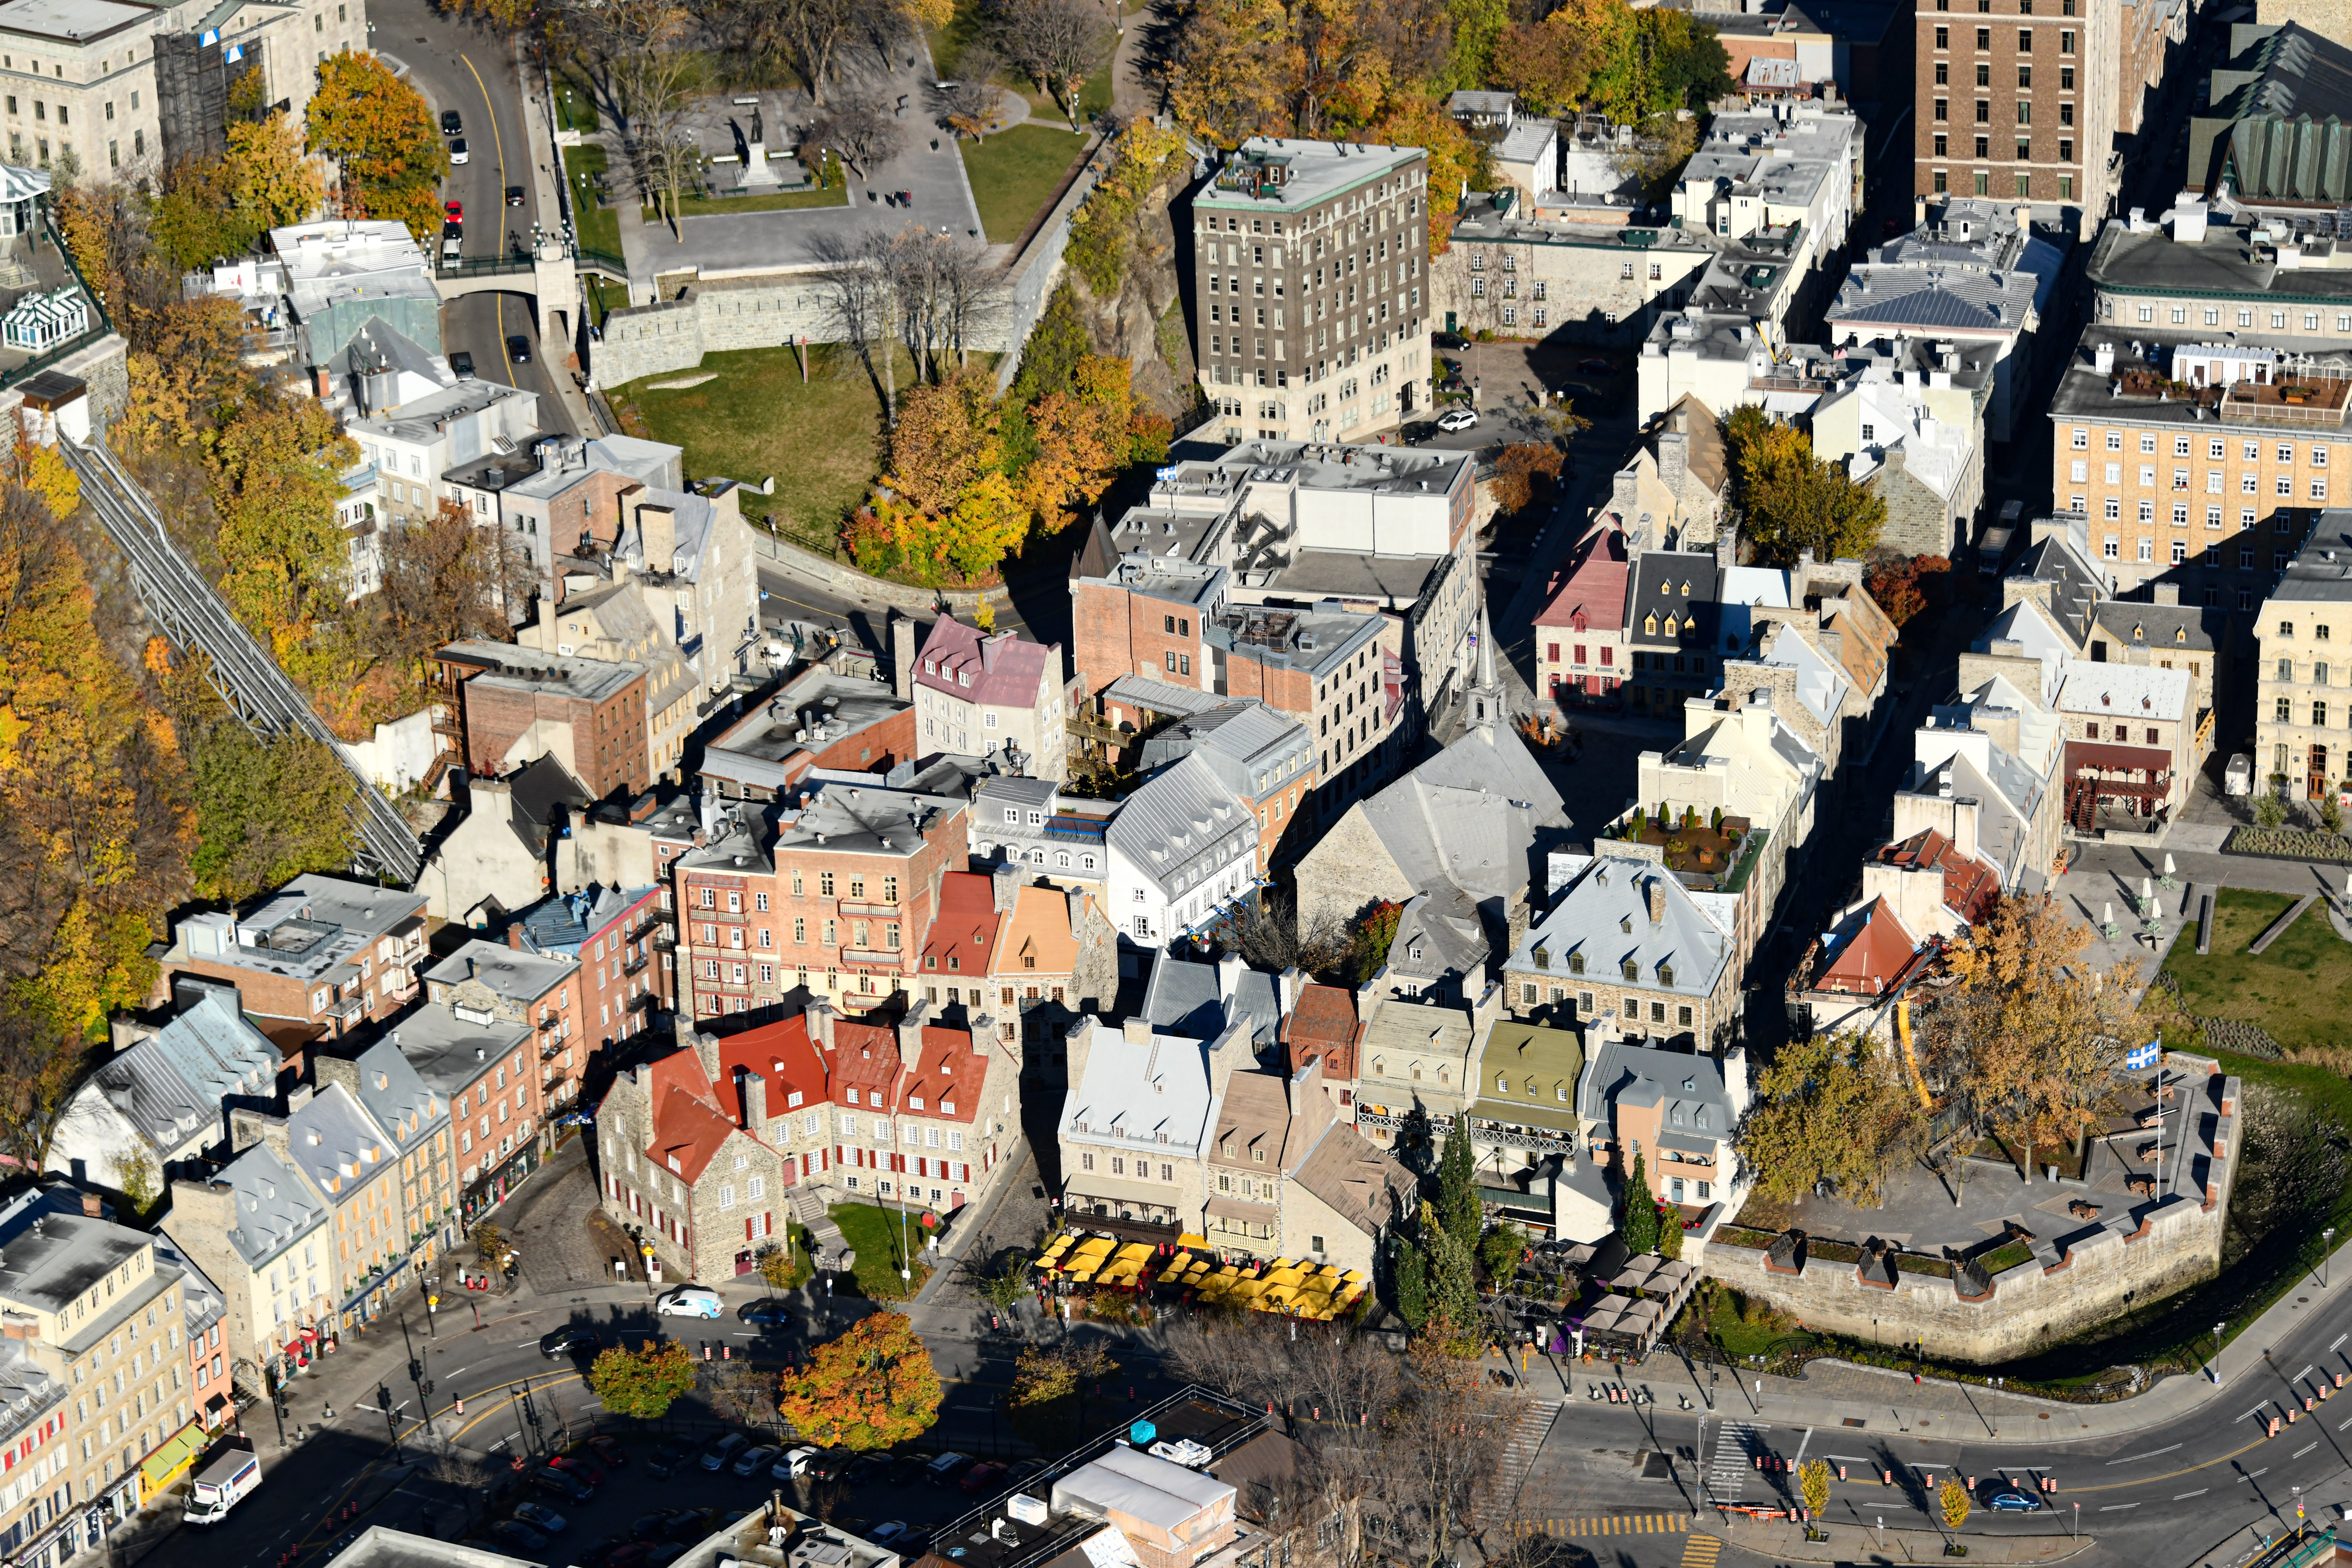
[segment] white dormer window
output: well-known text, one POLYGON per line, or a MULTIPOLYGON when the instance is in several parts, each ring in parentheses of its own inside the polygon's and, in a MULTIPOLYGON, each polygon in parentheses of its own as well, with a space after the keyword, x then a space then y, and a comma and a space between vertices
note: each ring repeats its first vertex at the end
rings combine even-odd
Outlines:
POLYGON ((909 1096, 909 1105, 912 1110, 920 1110, 924 1109, 924 1099, 919 1096, 909 1096))
POLYGON ((667 1157, 666 1163, 670 1170, 675 1173, 682 1173, 682 1163, 677 1156, 671 1155, 667 1157))
POLYGON ((1004 822, 1010 826, 1019 826, 1022 819, 1020 808, 1008 806, 1004 810, 1004 822))
POLYGON ((939 1108, 941 1113, 947 1115, 954 1115, 956 1111, 955 1103, 951 1100, 941 1100, 939 1108))
POLYGON ((969 671, 958 670, 957 675, 957 682, 960 687, 969 687, 969 671))
POLYGON ((787 1108, 798 1108, 803 1101, 803 1094, 800 1091, 791 1091, 787 1097, 787 1108))
POLYGON ((939 672, 936 659, 925 659, 925 666, 926 673, 935 675, 939 672))

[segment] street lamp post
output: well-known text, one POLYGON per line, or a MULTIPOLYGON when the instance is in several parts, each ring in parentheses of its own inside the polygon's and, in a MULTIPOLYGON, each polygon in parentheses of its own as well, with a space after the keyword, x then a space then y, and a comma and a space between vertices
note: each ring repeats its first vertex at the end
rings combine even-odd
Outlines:
POLYGON ((2221 1382, 2219 1360, 2222 1346, 2222 1334, 2226 1327, 2226 1321, 2217 1321, 2214 1328, 2216 1345, 2214 1361, 2211 1370, 2211 1378, 2217 1388, 2221 1382))
POLYGON ((2335 1233, 2335 1227, 2324 1227, 2323 1234, 2322 1283, 2323 1289, 2326 1287, 2328 1268, 2330 1258, 2329 1247, 2332 1243, 2332 1237, 2335 1233))

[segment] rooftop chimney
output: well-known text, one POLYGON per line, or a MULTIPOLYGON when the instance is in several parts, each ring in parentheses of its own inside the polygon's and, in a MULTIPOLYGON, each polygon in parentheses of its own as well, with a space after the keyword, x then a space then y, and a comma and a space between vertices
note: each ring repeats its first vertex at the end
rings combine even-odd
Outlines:
POLYGON ((1664 891, 1664 877, 1654 876, 1648 880, 1646 887, 1648 911, 1651 923, 1654 925, 1663 923, 1665 910, 1665 897, 1664 891))

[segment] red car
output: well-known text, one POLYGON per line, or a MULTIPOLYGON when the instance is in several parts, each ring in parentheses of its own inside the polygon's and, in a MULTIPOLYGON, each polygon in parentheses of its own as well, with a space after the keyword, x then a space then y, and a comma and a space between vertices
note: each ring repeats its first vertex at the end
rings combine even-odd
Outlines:
POLYGON ((598 1466, 583 1456, 572 1455, 558 1455, 547 1461, 551 1467, 574 1474, 593 1485, 602 1485, 605 1479, 604 1472, 598 1466))
POLYGON ((640 1541, 631 1541, 616 1546, 604 1560, 603 1568, 642 1568, 652 1552, 652 1544, 640 1541))
POLYGON ((988 1490, 1002 1480, 1008 1469, 1004 1464, 989 1462, 974 1466, 961 1478, 960 1488, 966 1496, 976 1496, 988 1490))
POLYGON ((464 216, 463 201, 452 199, 445 202, 445 211, 447 220, 451 222, 462 223, 464 216))
POLYGON ((586 1446, 604 1464, 613 1468, 625 1468, 627 1462, 625 1451, 614 1438, 604 1436, 598 1436, 589 1439, 586 1446))

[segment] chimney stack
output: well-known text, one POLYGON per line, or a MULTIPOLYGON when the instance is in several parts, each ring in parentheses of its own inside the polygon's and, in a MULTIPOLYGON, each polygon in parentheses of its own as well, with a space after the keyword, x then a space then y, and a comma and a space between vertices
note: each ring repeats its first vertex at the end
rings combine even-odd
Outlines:
POLYGON ((740 1080, 741 1098, 741 1124, 745 1131, 764 1139, 769 1120, 766 1100, 766 1083, 764 1078, 755 1071, 744 1070, 740 1080))
POLYGON ((891 653, 893 690, 898 700, 910 701, 915 661, 918 656, 916 622, 909 616, 894 609, 889 619, 889 642, 891 653))
POLYGON ((928 1002, 918 1000, 909 1004, 897 1026, 899 1058, 902 1067, 910 1067, 920 1058, 922 1032, 929 1009, 928 1002))
POLYGON ((818 1002, 811 1005, 803 1011, 810 1040, 821 1050, 829 1051, 834 1048, 834 1010, 827 1003, 818 1002))
POLYGON ((1648 910, 1650 921, 1654 925, 1663 923, 1665 910, 1665 899, 1663 876, 1654 876, 1648 880, 1646 888, 1648 910))
POLYGON ((267 1145, 282 1159, 289 1156, 289 1142, 287 1118, 249 1106, 233 1105, 229 1110, 230 1145, 233 1152, 242 1152, 258 1143, 267 1145))

